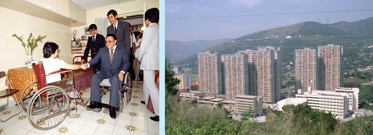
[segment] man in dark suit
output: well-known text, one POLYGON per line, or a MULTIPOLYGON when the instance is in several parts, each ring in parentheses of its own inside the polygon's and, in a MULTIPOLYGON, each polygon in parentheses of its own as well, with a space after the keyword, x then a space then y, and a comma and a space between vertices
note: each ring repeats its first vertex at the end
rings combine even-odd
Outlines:
MULTIPOLYGON (((88 40, 87 46, 84 53, 83 60, 81 62, 82 65, 85 61, 87 61, 89 50, 91 50, 91 59, 93 59, 96 55, 98 52, 100 48, 105 47, 105 39, 102 35, 97 33, 97 26, 95 24, 91 24, 89 27, 89 31, 91 35, 91 36, 88 40)), ((93 66, 94 72, 95 73, 97 73, 100 69, 100 61, 99 63, 93 66)))
POLYGON ((107 26, 107 34, 115 34, 118 40, 116 41, 118 41, 117 45, 123 47, 125 47, 128 55, 129 56, 131 55, 130 48, 131 47, 130 40, 130 33, 129 26, 128 22, 120 22, 117 20, 118 16, 116 11, 114 10, 110 10, 107 14, 108 19, 111 24, 108 28, 107 26))
POLYGON ((97 65, 101 60, 101 69, 99 73, 95 74, 91 77, 91 105, 87 106, 87 110, 92 111, 98 112, 102 109, 100 93, 100 88, 99 84, 105 79, 109 79, 111 85, 110 94, 110 99, 109 106, 110 117, 114 119, 117 117, 118 113, 119 92, 118 92, 125 73, 128 69, 130 65, 127 52, 125 48, 117 45, 117 37, 113 34, 108 34, 106 38, 106 47, 100 49, 96 56, 86 64, 84 66, 88 68, 92 65, 97 65))

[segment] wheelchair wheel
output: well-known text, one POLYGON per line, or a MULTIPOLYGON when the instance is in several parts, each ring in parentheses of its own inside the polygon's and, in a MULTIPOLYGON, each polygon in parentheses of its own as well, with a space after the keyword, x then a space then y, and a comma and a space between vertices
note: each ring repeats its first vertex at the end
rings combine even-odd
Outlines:
POLYGON ((28 92, 26 92, 32 84, 37 83, 36 81, 31 83, 27 86, 26 86, 21 95, 20 100, 20 104, 22 109, 26 114, 27 112, 27 108, 29 105, 30 101, 32 97, 35 93, 33 90, 33 88, 28 92))
POLYGON ((120 89, 119 92, 119 103, 118 108, 119 106, 119 112, 122 112, 124 107, 124 103, 125 101, 127 106, 128 104, 131 99, 132 86, 131 83, 132 83, 130 74, 128 73, 126 73, 120 89))
POLYGON ((124 85, 125 90, 126 94, 126 102, 127 106, 128 104, 131 100, 132 91, 132 87, 131 82, 132 84, 131 75, 129 74, 130 73, 126 74, 124 85))
POLYGON ((55 127, 62 123, 70 111, 69 100, 69 98, 64 90, 56 86, 46 86, 40 90, 31 98, 30 103, 28 106, 27 112, 27 116, 29 121, 32 126, 38 129, 43 130, 47 130, 55 127), (44 104, 41 104, 42 101, 44 101, 44 104))

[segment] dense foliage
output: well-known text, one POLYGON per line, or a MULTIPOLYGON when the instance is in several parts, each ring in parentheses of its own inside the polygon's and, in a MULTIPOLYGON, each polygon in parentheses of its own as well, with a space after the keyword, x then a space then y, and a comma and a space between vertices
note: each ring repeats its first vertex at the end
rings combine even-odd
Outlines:
POLYGON ((371 110, 373 110, 373 106, 370 106, 369 103, 373 103, 373 85, 362 85, 358 88, 360 89, 359 96, 359 108, 363 108, 371 110))
MULTIPOLYGON (((166 83, 171 84, 166 87, 166 94, 165 111, 166 117, 165 122, 166 134, 173 135, 192 135, 196 134, 200 135, 223 134, 233 135, 260 134, 288 134, 290 135, 307 134, 311 135, 316 134, 334 134, 338 135, 343 134, 372 134, 373 132, 372 126, 373 117, 367 120, 363 117, 347 122, 342 123, 334 117, 331 113, 327 113, 312 109, 308 106, 292 106, 292 105, 283 107, 284 112, 267 110, 266 123, 260 123, 247 119, 253 116, 253 110, 248 111, 242 115, 241 121, 235 121, 230 118, 227 110, 220 105, 216 105, 219 107, 211 107, 207 105, 197 104, 193 104, 180 100, 178 94, 174 94, 173 85, 177 84, 172 81, 173 72, 166 70, 166 73, 171 73, 166 76, 166 83)), ((373 88, 371 85, 369 89, 363 88, 360 95, 361 99, 372 99, 369 94, 373 93, 373 88)), ((369 86, 361 86, 365 87, 369 86)))
POLYGON ((165 62, 166 60, 165 67, 166 67, 165 74, 165 84, 167 93, 171 94, 169 95, 174 95, 179 91, 173 87, 176 85, 179 84, 180 80, 179 80, 175 78, 173 78, 174 74, 175 73, 171 70, 167 70, 170 69, 171 69, 171 63, 170 61, 166 59, 165 62))
MULTIPOLYGON (((229 116, 229 112, 221 105, 216 105, 219 107, 213 107, 206 105, 198 104, 194 104, 180 100, 178 94, 174 94, 173 85, 177 84, 172 81, 173 72, 166 70, 166 73, 171 73, 165 76, 170 85, 166 87, 165 116, 166 114, 165 123, 166 121, 165 129, 167 135, 192 135, 196 134, 201 135, 213 135, 211 134, 228 135, 267 134, 281 134, 292 135, 305 134, 309 135, 320 134, 324 135, 329 134, 341 135, 344 134, 372 134, 373 132, 372 125, 373 117, 367 120, 363 117, 347 122, 342 123, 331 114, 312 109, 308 106, 292 106, 292 105, 283 107, 284 112, 267 110, 266 121, 265 123, 259 123, 255 121, 251 121, 248 118, 252 117, 253 110, 248 111, 242 115, 241 121, 232 120, 229 116)), ((372 88, 372 92, 368 91, 363 93, 373 93, 373 87, 372 88)))
MULTIPOLYGON (((211 107, 199 104, 193 104, 182 101, 180 101, 178 96, 168 96, 166 100, 166 134, 173 135, 194 135, 192 134, 205 135, 218 134, 223 135, 227 134, 229 135, 264 134, 283 134, 290 135, 307 134, 311 135, 318 134, 334 134, 338 135, 343 134, 373 134, 371 126, 362 117, 348 122, 340 123, 340 121, 334 118, 333 114, 313 110, 308 106, 285 106, 283 112, 268 113, 266 117, 266 123, 259 123, 255 121, 251 121, 245 117, 240 120, 242 121, 236 121, 229 118, 224 108, 211 107)), ((242 116, 252 116, 253 111, 250 110, 242 116)))

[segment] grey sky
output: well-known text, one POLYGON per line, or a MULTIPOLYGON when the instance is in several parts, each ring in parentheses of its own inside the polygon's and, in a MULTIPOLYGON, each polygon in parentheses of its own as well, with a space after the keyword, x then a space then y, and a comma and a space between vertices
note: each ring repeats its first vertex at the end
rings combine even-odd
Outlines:
POLYGON ((166 0, 166 23, 165 36, 166 40, 184 41, 203 40, 209 40, 225 38, 235 38, 260 31, 307 21, 313 21, 325 24, 329 23, 330 24, 342 21, 346 21, 351 22, 373 17, 373 0, 166 0))

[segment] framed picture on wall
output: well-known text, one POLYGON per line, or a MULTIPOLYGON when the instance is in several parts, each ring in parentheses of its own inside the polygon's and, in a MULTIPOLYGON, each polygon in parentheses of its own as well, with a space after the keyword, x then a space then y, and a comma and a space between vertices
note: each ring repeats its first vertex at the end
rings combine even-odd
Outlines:
POLYGON ((89 28, 90 27, 85 27, 84 29, 85 35, 90 35, 89 28))

